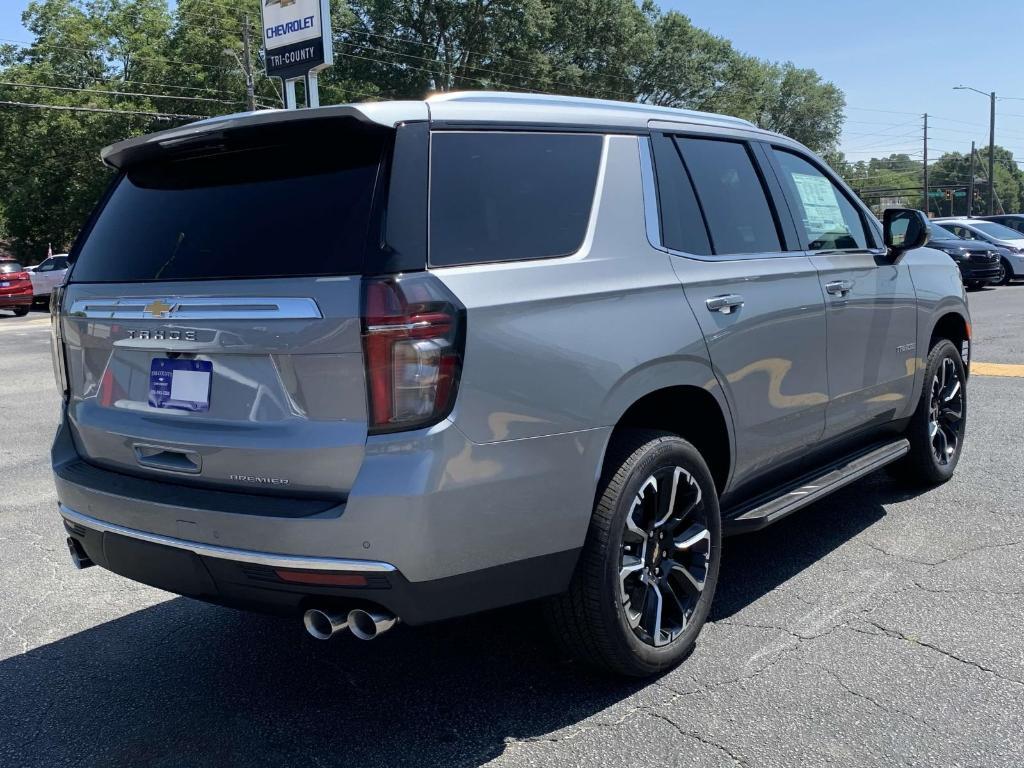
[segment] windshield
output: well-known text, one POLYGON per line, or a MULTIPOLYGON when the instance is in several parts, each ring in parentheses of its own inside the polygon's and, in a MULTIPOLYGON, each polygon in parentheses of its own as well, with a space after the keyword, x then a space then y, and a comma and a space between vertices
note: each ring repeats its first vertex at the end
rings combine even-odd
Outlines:
POLYGON ((948 230, 936 224, 929 224, 929 235, 931 240, 963 240, 959 236, 948 230))
POLYGON ((18 262, 7 260, 3 261, 0 261, 0 274, 8 274, 23 271, 23 266, 18 262))
POLYGON ((1024 234, 998 223, 992 222, 972 222, 972 227, 994 238, 1002 240, 1013 240, 1024 239, 1024 234))
POLYGON ((382 133, 342 132, 336 123, 330 131, 311 124, 283 131, 253 131, 243 138, 225 138, 217 145, 131 167, 120 177, 78 256, 72 274, 74 282, 124 282, 360 274, 369 236, 371 204, 385 142, 382 133))

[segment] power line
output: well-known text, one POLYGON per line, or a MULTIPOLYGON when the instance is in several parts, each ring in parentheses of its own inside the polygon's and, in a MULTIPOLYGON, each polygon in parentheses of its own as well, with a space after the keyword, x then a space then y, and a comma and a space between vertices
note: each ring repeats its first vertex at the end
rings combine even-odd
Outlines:
POLYGON ((171 118, 202 119, 210 116, 204 115, 140 111, 136 110, 125 110, 89 107, 81 107, 62 105, 50 105, 22 102, 0 100, 0 106, 5 106, 51 110, 114 114, 121 115, 139 115, 157 118, 171 118))
POLYGON ((99 89, 82 88, 67 86, 62 86, 4 81, 0 81, 0 86, 15 87, 23 87, 66 92, 91 93, 96 94, 151 98, 190 101, 197 101, 237 105, 243 103, 238 101, 230 101, 206 97, 141 93, 99 89))

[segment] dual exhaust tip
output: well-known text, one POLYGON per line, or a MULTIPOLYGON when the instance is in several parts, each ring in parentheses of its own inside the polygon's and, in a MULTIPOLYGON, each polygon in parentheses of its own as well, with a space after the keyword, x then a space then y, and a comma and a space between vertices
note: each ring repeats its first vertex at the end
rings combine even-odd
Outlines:
POLYGON ((371 640, 393 628, 400 621, 395 615, 383 609, 370 610, 354 609, 347 612, 318 609, 308 609, 304 615, 304 625, 307 632, 316 639, 327 640, 346 629, 350 629, 354 636, 362 640, 371 640))

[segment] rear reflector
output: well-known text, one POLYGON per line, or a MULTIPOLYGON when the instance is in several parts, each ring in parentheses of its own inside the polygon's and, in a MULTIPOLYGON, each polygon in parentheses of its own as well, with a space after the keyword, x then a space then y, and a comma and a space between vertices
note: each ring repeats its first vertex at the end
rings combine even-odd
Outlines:
POLYGON ((286 582, 316 585, 345 586, 358 587, 367 586, 367 578, 361 574, 296 571, 280 569, 275 569, 275 573, 281 580, 286 582))

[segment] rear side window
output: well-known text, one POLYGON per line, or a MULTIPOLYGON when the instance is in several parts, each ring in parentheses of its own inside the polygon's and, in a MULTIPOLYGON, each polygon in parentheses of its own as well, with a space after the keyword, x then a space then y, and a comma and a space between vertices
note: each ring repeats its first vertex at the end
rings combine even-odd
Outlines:
POLYGON ((431 139, 430 224, 430 263, 442 266, 547 258, 571 254, 581 247, 587 230, 599 169, 603 138, 597 135, 528 133, 436 132, 431 139))
POLYGON ((755 168, 747 146, 741 142, 677 137, 676 141, 692 180, 710 232, 714 253, 721 255, 777 252, 782 250, 778 229, 761 180, 755 168))
POLYGON ((869 247, 868 237, 861 216, 842 191, 835 186, 819 169, 791 152, 775 149, 774 154, 782 172, 782 183, 796 215, 798 227, 802 228, 809 250, 863 249, 869 247))
POLYGON ((673 250, 698 255, 711 255, 711 247, 703 219, 692 185, 673 139, 656 133, 652 138, 652 147, 656 170, 663 245, 673 250))
POLYGON ((283 129, 251 130, 241 137, 219 138, 217 145, 130 168, 120 177, 78 255, 73 272, 75 282, 121 282, 360 274, 367 249, 371 206, 386 139, 379 134, 343 130, 335 121, 314 121, 325 125, 301 125, 283 129))

